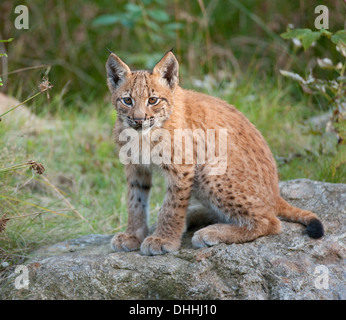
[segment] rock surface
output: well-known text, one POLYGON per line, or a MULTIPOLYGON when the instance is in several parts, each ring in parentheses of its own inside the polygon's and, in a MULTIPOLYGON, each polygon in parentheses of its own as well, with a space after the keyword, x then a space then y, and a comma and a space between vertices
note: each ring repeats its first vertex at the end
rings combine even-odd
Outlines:
MULTIPOLYGON (((3 120, 4 121, 16 122, 17 123, 15 124, 24 122, 24 127, 26 127, 26 125, 31 126, 36 125, 40 125, 40 119, 38 118, 32 113, 30 111, 26 106, 22 105, 21 107, 17 108, 15 112, 11 112, 6 115, 3 120)), ((21 102, 14 98, 6 95, 2 93, 0 93, 0 114, 2 114, 9 110, 17 105, 19 105, 21 102)))
POLYGON ((324 223, 326 236, 320 240, 310 239, 299 224, 284 222, 282 234, 260 238, 252 242, 243 244, 221 245, 196 250, 191 248, 191 232, 184 237, 182 249, 178 252, 161 256, 143 256, 139 252, 123 253, 112 253, 109 246, 111 236, 91 235, 45 247, 33 253, 30 259, 25 263, 29 272, 29 282, 28 289, 15 289, 14 282, 18 274, 12 273, 0 286, 0 299, 7 299, 342 299, 346 299, 345 271, 344 267, 345 251, 345 222, 346 185, 317 182, 306 180, 293 180, 280 183, 281 192, 284 198, 294 205, 316 212, 324 223))
MULTIPOLYGON (((49 130, 61 127, 61 122, 57 121, 49 120, 40 118, 30 111, 30 109, 26 105, 22 105, 13 111, 5 115, 1 118, 3 126, 10 122, 12 128, 15 128, 16 132, 20 131, 29 133, 33 134, 41 131, 49 129, 49 130)), ((22 102, 14 98, 0 92, 0 115, 8 111, 22 102)))

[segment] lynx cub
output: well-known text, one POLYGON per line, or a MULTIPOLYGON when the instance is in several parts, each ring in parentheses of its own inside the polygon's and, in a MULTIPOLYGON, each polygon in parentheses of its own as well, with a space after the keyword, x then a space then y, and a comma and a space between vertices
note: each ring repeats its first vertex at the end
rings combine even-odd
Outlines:
MULTIPOLYGON (((111 53, 106 65, 108 86, 118 115, 114 129, 116 141, 120 148, 127 143, 121 136, 125 129, 134 131, 140 137, 153 135, 157 130, 162 129, 169 133, 170 139, 162 144, 162 139, 149 140, 152 148, 161 143, 162 150, 172 153, 169 163, 153 164, 129 163, 125 165, 128 190, 127 194, 128 226, 125 232, 116 234, 110 243, 114 251, 130 251, 140 249, 143 254, 156 255, 179 250, 182 235, 189 220, 187 210, 192 194, 203 204, 212 224, 197 231, 191 240, 196 248, 212 246, 221 243, 241 243, 253 240, 262 236, 281 233, 281 223, 278 216, 290 221, 295 221, 306 225, 308 235, 313 238, 323 237, 323 226, 314 213, 293 207, 284 200, 279 193, 277 169, 271 152, 260 132, 233 106, 217 98, 181 88, 178 84, 178 62, 174 54, 169 50, 151 71, 141 70, 133 71, 115 54, 111 53), (193 131, 197 130, 200 136, 213 128, 217 139, 214 148, 227 147, 225 167, 222 174, 210 174, 217 164, 210 162, 198 163, 195 156, 192 163, 187 162, 181 152, 186 145, 186 136, 182 147, 178 152, 174 140, 174 135, 177 129, 193 131), (159 213, 156 231, 149 237, 147 222, 152 170, 154 166, 158 167, 166 178, 167 192, 159 213), (175 163, 175 155, 182 154, 182 163, 175 163), (226 136, 221 137, 220 128, 226 130, 226 136)), ((140 157, 146 156, 141 144, 138 150, 140 157)), ((196 156, 197 142, 193 139, 193 155, 196 156)), ((191 220, 198 221, 201 216, 192 213, 191 220)))

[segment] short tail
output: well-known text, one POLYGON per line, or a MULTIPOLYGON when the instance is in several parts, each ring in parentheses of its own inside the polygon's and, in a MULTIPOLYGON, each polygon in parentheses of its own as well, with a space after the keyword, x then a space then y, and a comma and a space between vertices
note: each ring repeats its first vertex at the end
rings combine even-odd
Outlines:
POLYGON ((317 215, 310 211, 303 210, 299 208, 295 207, 291 205, 282 198, 279 199, 278 206, 278 215, 288 221, 298 222, 306 226, 306 230, 308 235, 312 238, 317 239, 323 237, 324 233, 324 229, 322 224, 320 220, 318 219, 317 215))

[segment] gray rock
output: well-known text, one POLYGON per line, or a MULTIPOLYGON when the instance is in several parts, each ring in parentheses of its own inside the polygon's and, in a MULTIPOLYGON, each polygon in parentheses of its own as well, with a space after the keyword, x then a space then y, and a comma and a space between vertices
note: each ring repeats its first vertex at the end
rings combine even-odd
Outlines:
POLYGON ((191 231, 184 236, 182 249, 177 252, 160 256, 143 256, 139 252, 123 253, 114 253, 110 251, 109 243, 111 236, 97 235, 89 235, 42 248, 32 254, 29 260, 25 262, 29 272, 29 282, 28 289, 16 289, 14 285, 17 274, 12 273, 0 285, 0 299, 7 299, 346 299, 345 271, 344 267, 345 251, 345 221, 346 185, 317 182, 302 179, 284 182, 280 182, 281 193, 285 199, 296 206, 316 212, 324 223, 326 236, 320 240, 310 239, 306 234, 303 226, 293 223, 283 222, 283 232, 278 235, 264 237, 245 244, 220 245, 208 248, 196 249, 191 248, 191 231))

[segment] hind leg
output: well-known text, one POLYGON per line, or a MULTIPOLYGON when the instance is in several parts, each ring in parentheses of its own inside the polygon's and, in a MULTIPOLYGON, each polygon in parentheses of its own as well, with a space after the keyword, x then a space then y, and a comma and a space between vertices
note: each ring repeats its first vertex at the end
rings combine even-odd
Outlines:
POLYGON ((242 220, 242 224, 234 224, 220 223, 211 225, 195 232, 192 241, 193 246, 198 248, 211 246, 223 243, 227 244, 236 243, 242 243, 250 241, 262 236, 280 233, 281 229, 281 222, 271 213, 262 214, 257 211, 257 215, 252 218, 242 220))

